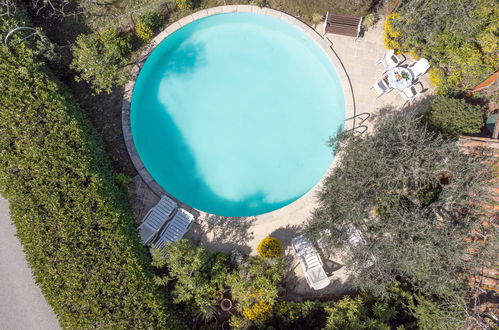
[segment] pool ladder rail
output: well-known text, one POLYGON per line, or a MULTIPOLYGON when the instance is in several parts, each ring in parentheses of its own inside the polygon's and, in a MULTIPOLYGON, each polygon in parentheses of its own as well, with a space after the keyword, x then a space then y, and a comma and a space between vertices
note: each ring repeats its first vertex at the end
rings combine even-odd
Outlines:
POLYGON ((370 113, 364 112, 348 118, 343 121, 346 122, 350 120, 353 120, 353 127, 349 129, 344 131, 344 133, 357 133, 362 134, 368 130, 368 129, 367 125, 362 124, 371 116, 370 113), (357 126, 356 125, 356 119, 360 120, 357 126))

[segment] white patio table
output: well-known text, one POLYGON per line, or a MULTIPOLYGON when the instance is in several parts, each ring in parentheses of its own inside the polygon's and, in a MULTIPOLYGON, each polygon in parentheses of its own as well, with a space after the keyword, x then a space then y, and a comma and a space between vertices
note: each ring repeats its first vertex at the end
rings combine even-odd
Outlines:
POLYGON ((413 75, 413 74, 409 69, 401 67, 397 67, 390 70, 389 71, 387 75, 388 75, 388 82, 390 87, 401 90, 407 88, 412 85, 414 76, 413 75))

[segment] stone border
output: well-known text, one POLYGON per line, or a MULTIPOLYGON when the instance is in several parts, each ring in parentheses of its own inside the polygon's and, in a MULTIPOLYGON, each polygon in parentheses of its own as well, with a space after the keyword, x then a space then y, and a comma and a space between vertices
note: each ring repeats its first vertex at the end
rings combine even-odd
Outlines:
MULTIPOLYGON (((190 15, 186 16, 170 25, 153 39, 145 48, 136 64, 131 71, 131 80, 124 86, 124 94, 122 106, 122 127, 125 144, 131 159, 136 169, 143 180, 156 195, 160 196, 166 194, 171 197, 154 179, 145 167, 141 160, 135 147, 131 133, 130 118, 131 99, 135 83, 141 68, 147 58, 154 49, 159 44, 170 35, 182 27, 194 21, 208 16, 225 13, 240 12, 255 13, 275 17, 291 24, 299 28, 316 42, 323 50, 333 65, 341 82, 344 94, 345 108, 345 112, 346 118, 352 117, 356 115, 354 97, 350 81, 345 69, 337 54, 333 50, 331 41, 321 35, 309 25, 290 15, 270 8, 247 5, 227 5, 201 10, 190 15)), ((305 195, 317 189, 318 184, 305 195)), ((296 201, 291 204, 294 204, 303 198, 303 196, 296 201)), ((275 210, 269 213, 275 212, 279 210, 275 210)))

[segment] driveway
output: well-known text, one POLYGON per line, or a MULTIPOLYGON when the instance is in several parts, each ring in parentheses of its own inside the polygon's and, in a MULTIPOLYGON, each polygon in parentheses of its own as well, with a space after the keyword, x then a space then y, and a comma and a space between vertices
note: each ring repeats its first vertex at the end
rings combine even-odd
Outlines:
POLYGON ((11 223, 9 216, 9 211, 8 202, 4 199, 0 197, 0 329, 11 330, 56 329, 60 329, 58 322, 51 308, 47 303, 39 288, 34 281, 31 270, 28 266, 21 246, 19 241, 15 236, 15 228, 11 223))

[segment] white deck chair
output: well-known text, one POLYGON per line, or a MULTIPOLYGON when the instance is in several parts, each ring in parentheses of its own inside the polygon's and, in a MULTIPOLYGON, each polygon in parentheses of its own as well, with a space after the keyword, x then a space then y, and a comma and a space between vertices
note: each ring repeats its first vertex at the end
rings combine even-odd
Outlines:
POLYGON ((157 248, 161 248, 165 247, 167 243, 175 242, 181 239, 184 235, 191 227, 195 219, 193 215, 187 211, 181 208, 179 208, 177 212, 170 222, 166 224, 164 228, 161 232, 158 239, 153 245, 157 248))
POLYGON ((415 85, 411 85, 411 86, 402 90, 397 90, 398 93, 404 100, 403 106, 404 105, 413 100, 420 94, 416 89, 415 85))
MULTIPOLYGON (((367 244, 361 232, 355 226, 351 225, 350 224, 347 232, 348 234, 348 239, 351 246, 353 247, 364 246, 367 244)), ((367 261, 365 262, 363 266, 366 267, 370 267, 374 264, 376 259, 375 259, 374 255, 370 254, 368 257, 367 261)))
POLYGON ((394 54, 394 50, 391 49, 386 51, 382 58, 378 61, 378 65, 380 63, 384 66, 385 70, 385 72, 397 66, 402 62, 397 55, 394 54))
POLYGON ((319 290, 325 288, 330 284, 330 280, 323 268, 323 265, 320 257, 310 241, 303 236, 299 236, 292 239, 291 243, 300 262, 300 264, 304 272, 305 277, 309 286, 315 290, 319 290))
POLYGON ((174 212, 177 208, 177 204, 175 202, 165 195, 163 195, 158 203, 147 212, 142 223, 138 228, 141 241, 145 245, 150 244, 154 237, 159 231, 165 222, 172 216, 174 212))
POLYGON ((427 72, 430 67, 430 65, 427 59, 423 58, 420 59, 410 64, 409 64, 408 68, 412 71, 414 75, 414 79, 418 78, 427 72))
POLYGON ((384 77, 378 81, 370 88, 373 89, 377 92, 378 96, 375 98, 379 98, 382 95, 389 92, 392 88, 389 85, 388 80, 387 82, 387 77, 384 77))

